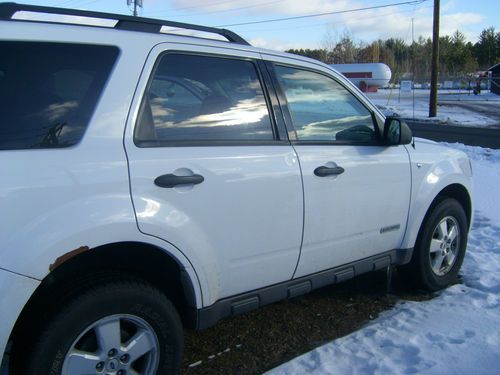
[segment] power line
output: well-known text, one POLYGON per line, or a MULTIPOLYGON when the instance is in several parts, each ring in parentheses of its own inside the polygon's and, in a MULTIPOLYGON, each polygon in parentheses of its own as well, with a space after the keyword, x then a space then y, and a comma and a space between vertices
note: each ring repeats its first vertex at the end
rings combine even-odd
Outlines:
POLYGON ((66 1, 59 3, 57 3, 53 6, 60 7, 66 7, 75 8, 80 8, 84 6, 88 6, 88 5, 96 2, 100 0, 68 0, 70 1, 66 1))
POLYGON ((204 15, 215 14, 224 13, 242 10, 254 8, 263 7, 278 3, 285 1, 286 0, 276 0, 272 1, 269 1, 264 3, 260 3, 246 6, 231 8, 221 10, 213 11, 209 11, 201 13, 189 14, 174 14, 171 16, 182 17, 192 17, 204 15))
MULTIPOLYGON (((333 22, 331 21, 312 25, 308 24, 291 26, 287 27, 277 27, 265 29, 259 28, 248 29, 244 29, 245 32, 253 32, 257 31, 261 32, 286 30, 306 28, 314 28, 327 26, 331 26, 345 24, 349 23, 348 19, 343 21, 339 21, 333 22)), ((394 12, 389 13, 377 14, 369 16, 364 16, 362 20, 379 18, 388 16, 413 12, 416 10, 414 8, 409 10, 402 10, 394 12)), ((433 8, 433 6, 415 8, 419 10, 422 9, 433 8)), ((406 36, 404 39, 408 39, 408 34, 411 29, 411 23, 406 36)), ((422 19, 425 17, 414 18, 417 19, 422 19)), ((408 20, 411 21, 411 16, 408 20)))
POLYGON ((89 0, 89 1, 79 4, 78 7, 82 7, 87 6, 96 2, 100 0, 89 0))
POLYGON ((408 1, 404 2, 387 4, 383 5, 367 7, 339 11, 320 13, 313 14, 301 16, 297 16, 264 20, 247 22, 241 23, 220 25, 216 27, 230 27, 257 24, 276 22, 308 18, 319 17, 329 15, 342 14, 347 13, 358 12, 368 10, 392 7, 403 5, 418 5, 429 0, 415 0, 413 1, 408 1))
POLYGON ((86 0, 66 0, 68 1, 59 2, 61 3, 56 3, 54 6, 60 7, 58 6, 70 7, 74 7, 79 6, 76 4, 80 3, 86 0))
POLYGON ((220 1, 215 3, 207 4, 203 4, 206 2, 202 2, 198 4, 193 6, 185 7, 174 9, 162 9, 154 11, 150 11, 146 13, 162 13, 174 11, 185 10, 191 9, 198 8, 201 6, 206 7, 211 7, 227 3, 233 3, 236 1, 234 0, 223 0, 225 1, 220 1))

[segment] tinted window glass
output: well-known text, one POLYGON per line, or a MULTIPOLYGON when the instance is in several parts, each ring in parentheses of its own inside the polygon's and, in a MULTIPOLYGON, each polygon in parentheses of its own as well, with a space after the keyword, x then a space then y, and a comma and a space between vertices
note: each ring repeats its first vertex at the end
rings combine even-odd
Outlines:
POLYGON ((117 47, 106 46, 24 42, 0 42, 0 149, 26 149, 66 147, 76 144, 82 137, 91 117, 97 101, 118 54, 117 47))
POLYGON ((371 114, 351 93, 333 79, 317 73, 288 67, 277 66, 276 70, 280 84, 285 92, 298 140, 313 141, 369 141, 375 139, 375 130, 371 114))
POLYGON ((254 65, 251 61, 191 55, 167 54, 161 58, 142 103, 135 135, 136 141, 154 142, 159 141, 228 141, 273 140, 273 134, 267 107, 262 88, 254 65))

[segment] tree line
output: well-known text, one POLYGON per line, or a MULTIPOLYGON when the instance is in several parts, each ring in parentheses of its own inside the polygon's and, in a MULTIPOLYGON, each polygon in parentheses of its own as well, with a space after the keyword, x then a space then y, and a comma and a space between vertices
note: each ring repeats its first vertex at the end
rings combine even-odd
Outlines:
MULTIPOLYGON (((429 79, 431 67, 432 43, 431 38, 420 37, 412 43, 407 43, 401 38, 392 38, 385 40, 377 40, 370 44, 362 42, 355 42, 350 32, 346 31, 339 35, 328 31, 321 49, 292 49, 285 51, 313 58, 329 64, 382 62, 386 64, 391 68, 394 83, 400 79, 413 77, 414 81, 424 81, 429 79)), ((452 34, 440 37, 440 47, 439 74, 443 77, 465 77, 479 70, 486 70, 500 61, 500 31, 496 32, 495 27, 489 27, 480 33, 478 41, 474 44, 467 41, 465 35, 458 30, 452 34)))

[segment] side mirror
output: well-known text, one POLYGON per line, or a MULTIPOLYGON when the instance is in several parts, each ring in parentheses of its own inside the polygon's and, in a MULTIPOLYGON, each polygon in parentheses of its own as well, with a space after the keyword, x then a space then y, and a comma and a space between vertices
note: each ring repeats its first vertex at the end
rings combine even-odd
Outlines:
POLYGON ((399 118, 395 117, 387 117, 384 124, 384 130, 383 139, 386 145, 398 145, 411 144, 413 136, 411 130, 406 123, 399 118))

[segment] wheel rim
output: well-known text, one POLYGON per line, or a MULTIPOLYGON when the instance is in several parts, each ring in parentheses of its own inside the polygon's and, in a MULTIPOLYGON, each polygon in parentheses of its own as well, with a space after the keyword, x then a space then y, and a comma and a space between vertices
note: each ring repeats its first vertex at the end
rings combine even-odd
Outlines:
POLYGON ((460 228, 457 220, 451 216, 447 216, 440 221, 434 230, 430 244, 430 250, 429 254, 431 267, 433 273, 439 276, 444 276, 451 270, 457 258, 460 247, 460 228))
POLYGON ((156 334, 150 325, 144 319, 131 315, 110 315, 95 322, 85 329, 73 343, 65 356, 61 375, 91 374, 122 375, 152 375, 156 373, 159 360, 159 344, 156 334))

